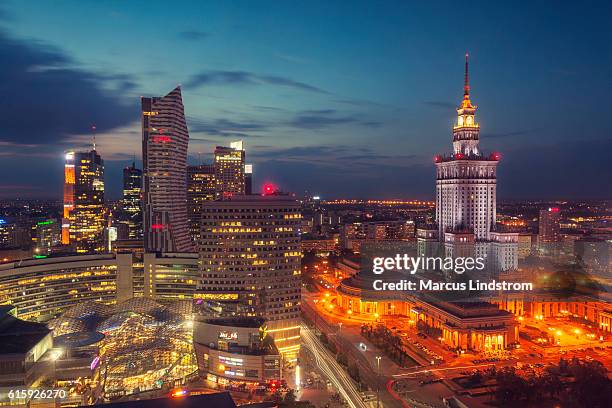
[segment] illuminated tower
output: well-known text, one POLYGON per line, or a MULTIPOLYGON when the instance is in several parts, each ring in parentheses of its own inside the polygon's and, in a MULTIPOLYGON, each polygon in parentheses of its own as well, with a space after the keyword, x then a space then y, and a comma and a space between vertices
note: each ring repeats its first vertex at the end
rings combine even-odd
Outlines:
POLYGON ((488 258, 487 263, 490 271, 495 272, 517 269, 518 263, 518 233, 501 232, 496 225, 496 200, 497 166, 501 157, 498 153, 484 155, 479 146, 479 125, 475 119, 476 106, 472 104, 470 97, 468 58, 466 53, 465 67, 464 92, 463 100, 457 111, 457 121, 453 128, 453 154, 445 156, 437 155, 434 160, 436 167, 436 211, 437 231, 424 229, 419 232, 419 240, 424 242, 437 235, 438 240, 444 244, 446 256, 455 257, 475 256, 488 258))
POLYGON ((123 218, 121 222, 127 224, 128 236, 129 239, 141 239, 143 234, 142 215, 142 171, 135 167, 135 162, 130 166, 123 169, 123 197, 121 201, 123 213, 123 218))
POLYGON ((186 187, 187 153, 189 136, 184 113, 184 109, 180 87, 177 87, 164 97, 141 98, 142 112, 143 174, 144 230, 144 246, 146 252, 189 252, 194 250, 188 229, 186 187))
POLYGON ((468 57, 466 53, 464 96, 458 111, 457 123, 453 126, 453 154, 449 156, 436 156, 436 217, 438 225, 439 237, 443 240, 445 232, 462 231, 470 231, 474 233, 476 240, 488 240, 496 221, 496 170, 500 157, 496 152, 485 158, 479 148, 479 126, 475 120, 475 112, 477 107, 471 104, 468 71, 468 57))
POLYGON ((264 317, 267 321, 268 332, 275 338, 276 345, 283 354, 296 354, 299 348, 300 285, 301 287, 300 266, 301 259, 299 230, 301 222, 300 205, 291 195, 274 195, 228 196, 224 200, 210 201, 203 204, 200 249, 201 280, 195 297, 209 301, 220 302, 225 316, 233 314, 264 317))
POLYGON ((214 200, 216 191, 215 174, 214 165, 206 165, 188 166, 187 173, 187 204, 190 233, 194 242, 198 241, 200 234, 200 226, 202 205, 204 202, 214 200))
POLYGON ((73 245, 77 252, 99 252, 104 250, 104 240, 103 233, 105 225, 106 210, 104 204, 104 163, 95 148, 88 152, 69 153, 73 158, 74 168, 73 207, 69 214, 69 243, 73 245))
POLYGON ((65 155, 64 183, 63 206, 63 212, 61 234, 61 242, 64 246, 70 244, 70 226, 73 221, 72 212, 74 208, 74 187, 76 179, 75 174, 75 152, 69 150, 65 155))
POLYGON ((217 195, 217 199, 225 196, 234 195, 240 195, 245 194, 245 152, 242 141, 239 141, 230 143, 230 147, 216 146, 214 153, 214 163, 217 195))

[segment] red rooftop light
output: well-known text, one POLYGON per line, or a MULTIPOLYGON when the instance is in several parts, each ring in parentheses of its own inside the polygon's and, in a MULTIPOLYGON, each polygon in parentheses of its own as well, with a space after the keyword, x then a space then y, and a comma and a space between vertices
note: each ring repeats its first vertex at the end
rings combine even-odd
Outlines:
POLYGON ((442 157, 440 155, 436 155, 435 157, 434 155, 434 162, 437 163, 441 162, 442 161, 442 157))
POLYGON ((501 153, 497 152, 495 152, 491 154, 491 158, 494 160, 499 161, 501 158, 501 153))
POLYGON ((270 195, 274 194, 277 190, 277 188, 274 184, 270 183, 265 183, 262 188, 263 192, 262 190, 263 195, 270 195))
POLYGON ((456 159, 462 159, 466 156, 462 153, 456 153, 455 156, 456 159))
POLYGON ((155 230, 159 230, 164 228, 164 224, 153 224, 152 223, 151 228, 155 230))

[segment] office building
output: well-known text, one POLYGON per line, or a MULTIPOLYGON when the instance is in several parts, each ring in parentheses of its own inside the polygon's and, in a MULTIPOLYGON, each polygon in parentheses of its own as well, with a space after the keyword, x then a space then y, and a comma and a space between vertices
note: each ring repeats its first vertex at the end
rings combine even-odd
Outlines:
POLYGON ((187 171, 187 205, 189 225, 189 231, 194 242, 198 242, 200 231, 201 209, 203 202, 214 200, 216 190, 215 173, 215 169, 214 165, 199 165, 195 166, 188 166, 187 171))
POLYGON ((217 302, 223 305, 225 316, 238 315, 266 318, 268 331, 274 339, 281 354, 295 355, 299 349, 300 277, 300 265, 301 259, 299 230, 301 219, 299 203, 290 195, 276 195, 262 196, 229 196, 223 201, 204 202, 200 246, 201 281, 194 297, 217 302))
POLYGON ((142 112, 143 175, 144 246, 146 252, 188 252, 194 249, 188 228, 187 209, 187 153, 189 136, 185 118, 181 90, 178 86, 164 97, 145 97, 141 98, 142 112))
POLYGON ((66 153, 65 158, 64 207, 62 225, 62 244, 72 245, 77 252, 98 252, 104 250, 104 239, 103 235, 106 211, 104 204, 104 162, 94 147, 90 152, 77 152, 71 151, 66 153))
POLYGON ((121 201, 122 209, 122 215, 120 223, 127 225, 127 239, 142 239, 143 230, 142 201, 142 171, 135 166, 135 162, 131 165, 123 169, 123 197, 121 201))
POLYGON ((245 194, 248 195, 253 194, 253 164, 245 164, 244 172, 245 176, 245 194))
POLYGON ((60 244, 61 241, 60 226, 56 219, 49 219, 47 220, 38 222, 36 226, 36 249, 39 254, 46 254, 50 253, 52 248, 60 244))
POLYGON ((214 162, 216 186, 216 194, 217 198, 221 198, 232 195, 241 195, 245 194, 245 152, 242 141, 232 142, 229 147, 217 146, 214 152, 214 162))
POLYGON ((561 241, 560 228, 560 210, 556 207, 551 207, 551 208, 539 210, 539 222, 538 239, 539 243, 556 243, 561 241))

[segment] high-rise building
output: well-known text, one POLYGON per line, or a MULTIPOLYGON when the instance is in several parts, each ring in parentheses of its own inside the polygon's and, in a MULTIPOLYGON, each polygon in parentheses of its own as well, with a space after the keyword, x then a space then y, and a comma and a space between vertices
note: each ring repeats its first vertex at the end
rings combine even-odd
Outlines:
POLYGON ((188 230, 186 186, 187 178, 187 155, 189 135, 186 123, 180 86, 163 97, 145 97, 141 98, 142 112, 143 172, 144 247, 146 252, 187 252, 195 250, 188 230))
POLYGON ((475 119, 476 106, 471 104, 468 74, 468 62, 466 57, 464 93, 463 101, 457 110, 458 114, 457 121, 453 128, 453 154, 449 156, 436 156, 436 215, 440 238, 446 233, 458 230, 472 230, 477 240, 490 240, 490 234, 496 222, 496 170, 500 157, 496 152, 486 157, 479 149, 479 125, 475 119))
POLYGON ((121 222, 127 225, 127 239, 141 239, 143 234, 142 215, 142 171, 135 166, 135 162, 131 165, 123 169, 123 196, 121 203, 123 212, 121 222))
MULTIPOLYGON (((453 128, 453 154, 444 156, 439 154, 434 158, 436 169, 436 211, 437 231, 433 231, 434 235, 445 247, 446 256, 456 257, 464 255, 469 252, 476 257, 488 257, 487 263, 492 271, 515 269, 518 265, 518 233, 509 233, 500 231, 496 224, 496 169, 501 157, 499 153, 484 154, 479 148, 479 125, 475 119, 476 106, 471 103, 468 70, 468 57, 466 53, 463 101, 457 110, 457 121, 453 128)), ((420 241, 431 241, 432 231, 427 229, 418 234, 420 241)))
POLYGON ((244 172, 245 176, 245 194, 248 195, 252 194, 253 180, 252 175, 253 177, 253 164, 245 164, 244 172))
POLYGON ((42 254, 46 254, 50 253, 52 248, 59 245, 61 236, 58 222, 54 219, 49 219, 42 221, 38 222, 36 226, 36 246, 37 252, 42 254))
POLYGON ((64 211, 62 223, 62 244, 72 244, 77 252, 95 252, 104 250, 103 232, 105 225, 104 186, 104 163, 95 148, 88 152, 67 152, 65 158, 64 211))
POLYGON ((215 170, 214 165, 206 165, 188 166, 187 171, 187 208, 188 212, 189 228, 192 239, 196 242, 199 240, 200 232, 201 211, 203 202, 214 200, 216 191, 215 174, 215 170))
POLYGON ((233 195, 241 195, 245 194, 245 152, 242 141, 238 141, 230 143, 230 147, 216 146, 214 153, 214 162, 217 198, 233 195))
POLYGON ((556 207, 551 207, 551 208, 539 210, 539 220, 538 241, 541 243, 556 243, 561 241, 560 228, 560 210, 556 207))
POLYGON ((273 337, 281 353, 287 355, 295 355, 299 349, 300 277, 300 266, 301 258, 299 230, 301 222, 300 205, 291 195, 229 196, 224 200, 205 202, 202 208, 203 213, 200 246, 200 257, 201 279, 195 297, 209 301, 220 302, 225 315, 259 316, 266 319, 267 330, 273 337))
POLYGON ((76 179, 75 172, 75 154, 72 150, 65 153, 64 181, 63 204, 62 232, 61 241, 64 246, 70 244, 70 226, 72 218, 72 212, 74 208, 74 191, 76 179))

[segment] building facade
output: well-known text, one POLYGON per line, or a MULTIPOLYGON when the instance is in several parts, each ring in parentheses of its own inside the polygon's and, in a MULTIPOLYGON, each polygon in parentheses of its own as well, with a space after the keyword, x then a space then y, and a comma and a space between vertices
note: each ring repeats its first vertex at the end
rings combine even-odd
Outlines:
POLYGON ((188 166, 187 171, 187 205, 189 225, 189 231, 192 238, 196 244, 199 239, 200 232, 201 210, 203 202, 214 200, 216 195, 215 165, 206 165, 188 166))
POLYGON ((123 196, 121 201, 123 214, 121 222, 127 225, 127 239, 142 239, 143 231, 142 200, 142 171, 135 166, 135 162, 131 165, 123 169, 123 196))
POLYGON ((434 158, 436 169, 436 212, 437 232, 435 237, 431 237, 430 230, 424 231, 420 234, 422 243, 436 237, 446 248, 446 256, 466 256, 487 258, 487 268, 493 273, 517 268, 518 264, 518 233, 504 233, 496 224, 496 204, 497 166, 502 156, 498 153, 484 154, 479 147, 479 135, 480 127, 475 118, 476 106, 471 103, 468 70, 468 60, 466 54, 464 90, 463 100, 457 111, 457 120, 453 128, 453 153, 449 155, 438 155, 434 158))
POLYGON ((230 147, 216 146, 214 153, 214 163, 216 187, 216 195, 219 199, 227 195, 241 195, 245 194, 245 152, 242 141, 231 143, 230 147))
POLYGON ((236 385, 240 384, 256 386, 263 382, 276 381, 280 379, 281 367, 281 356, 267 332, 267 327, 263 318, 217 318, 196 320, 194 324, 194 335, 193 339, 200 375, 209 381, 223 385, 231 384, 236 385))
POLYGON ((104 250, 104 239, 103 234, 105 225, 106 213, 104 202, 104 162, 96 150, 92 149, 88 152, 67 152, 65 158, 64 207, 62 225, 62 243, 66 245, 73 245, 76 251, 81 253, 92 252, 100 252, 104 250))
POLYGON ((96 302, 110 305, 128 300, 134 297, 155 299, 161 302, 193 299, 199 276, 198 255, 194 253, 154 253, 136 254, 128 253, 61 256, 0 263, 0 305, 9 305, 15 308, 16 316, 22 319, 40 321, 46 321, 61 314, 69 307, 90 302, 96 302))
POLYGON ((268 329, 282 354, 298 353, 299 347, 299 324, 301 279, 300 274, 301 257, 299 231, 301 220, 299 203, 289 195, 254 196, 231 196, 221 201, 206 202, 203 206, 203 214, 200 247, 201 280, 196 297, 223 303, 226 315, 258 316, 266 319, 268 329))
POLYGON ((141 98, 142 114, 143 178, 144 241, 145 250, 149 252, 188 252, 194 249, 188 228, 186 187, 187 155, 189 135, 186 123, 180 87, 177 87, 164 97, 141 98))

